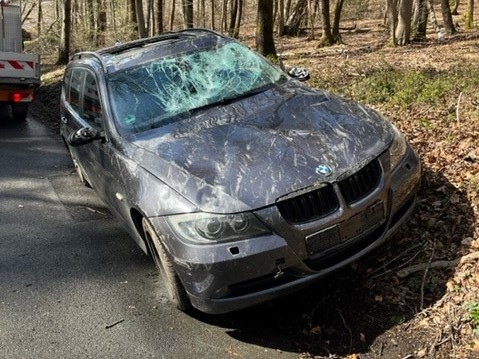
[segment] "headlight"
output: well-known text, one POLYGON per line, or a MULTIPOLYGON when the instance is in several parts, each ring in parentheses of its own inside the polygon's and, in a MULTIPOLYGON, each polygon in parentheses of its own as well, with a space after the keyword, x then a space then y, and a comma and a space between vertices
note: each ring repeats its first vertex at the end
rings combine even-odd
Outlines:
POLYGON ((271 233, 257 218, 253 213, 244 213, 228 215, 219 215, 200 213, 193 213, 191 214, 177 215, 168 217, 167 219, 173 230, 182 238, 195 243, 204 243, 220 242, 244 239, 263 235, 271 233))
POLYGON ((400 132, 393 124, 391 124, 393 135, 393 141, 389 149, 390 157, 391 171, 395 169, 400 162, 404 156, 406 152, 407 146, 405 137, 400 132))

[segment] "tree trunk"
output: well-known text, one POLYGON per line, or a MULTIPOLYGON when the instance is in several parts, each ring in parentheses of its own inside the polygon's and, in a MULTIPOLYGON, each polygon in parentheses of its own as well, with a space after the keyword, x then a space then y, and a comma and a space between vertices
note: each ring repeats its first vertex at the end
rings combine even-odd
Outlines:
POLYGON ((157 34, 161 34, 163 31, 164 24, 163 23, 164 11, 163 0, 157 0, 156 11, 156 20, 157 28, 156 32, 157 34))
POLYGON ((43 19, 42 8, 42 3, 40 0, 38 4, 37 15, 37 36, 38 38, 41 36, 42 30, 43 19))
POLYGON ((215 1, 213 0, 211 0, 211 27, 214 31, 215 29, 215 1))
POLYGON ((267 57, 273 60, 277 59, 277 56, 274 42, 273 33, 273 5, 271 0, 258 0, 257 16, 256 35, 256 48, 258 52, 267 57))
POLYGON ((240 30, 241 22, 243 11, 243 0, 238 0, 238 7, 236 24, 233 35, 234 38, 239 38, 239 34, 240 30))
POLYGON ((332 36, 335 43, 340 43, 341 41, 341 37, 339 29, 342 10, 344 4, 344 0, 337 0, 335 5, 334 14, 333 25, 332 32, 332 36))
MULTIPOLYGON (((136 33, 138 32, 138 27, 136 13, 136 0, 128 0, 129 11, 128 13, 129 23, 131 23, 133 32, 136 33)), ((131 36, 131 39, 136 38, 133 33, 129 36, 131 36)))
MULTIPOLYGON (((109 11, 111 15, 110 17, 112 25, 113 30, 113 34, 116 34, 117 32, 117 28, 116 9, 114 5, 113 4, 114 1, 112 0, 108 0, 108 13, 109 11)), ((116 39, 116 41, 120 41, 120 39, 116 39)))
POLYGON ((416 13, 415 18, 413 22, 416 29, 414 37, 414 41, 425 41, 426 39, 428 12, 427 0, 418 0, 417 3, 415 13, 416 13))
POLYGON ((321 39, 320 40, 320 46, 329 46, 334 45, 335 41, 332 35, 330 21, 330 5, 329 0, 321 0, 321 13, 323 30, 321 39))
POLYGON ((465 29, 469 30, 474 29, 474 0, 469 0, 467 10, 466 10, 464 15, 465 19, 465 29))
POLYGON ((398 45, 402 46, 410 43, 411 33, 412 8, 413 4, 413 0, 401 0, 398 17, 398 21, 397 26, 395 30, 395 37, 398 45))
POLYGON ((95 28, 95 1, 93 0, 87 0, 86 3, 86 7, 88 22, 88 40, 94 42, 95 40, 96 29, 95 28))
POLYGON ((152 33, 152 28, 154 27, 153 12, 153 0, 149 0, 147 1, 146 22, 146 31, 149 37, 152 33))
POLYGON ((193 0, 183 0, 183 7, 184 23, 184 27, 187 28, 193 28, 194 22, 193 20, 194 16, 193 12, 194 14, 193 0))
POLYGON ((284 34, 284 29, 285 25, 284 21, 285 15, 285 11, 284 0, 278 0, 278 23, 277 21, 278 27, 278 34, 279 36, 283 36, 284 34))
POLYGON ((308 17, 310 29, 310 39, 313 40, 315 39, 314 22, 315 24, 314 17, 315 16, 312 1, 314 0, 308 0, 308 11, 309 17, 308 17))
POLYGON ((304 18, 307 12, 307 7, 308 3, 307 0, 298 0, 284 27, 284 35, 295 36, 299 34, 299 29, 301 22, 304 18))
POLYGON ((138 34, 140 38, 144 38, 148 36, 146 30, 144 13, 143 8, 143 1, 141 0, 135 0, 136 17, 138 28, 138 34))
POLYGON ((176 1, 174 0, 172 0, 170 16, 169 26, 169 30, 172 31, 173 29, 174 22, 175 16, 176 1))
POLYGON ((221 24, 220 29, 221 27, 221 32, 225 32, 227 28, 227 23, 228 5, 228 0, 223 0, 222 10, 221 17, 221 24))
POLYGON ((96 41, 97 46, 104 46, 105 44, 105 36, 107 25, 107 19, 106 4, 106 0, 100 0, 98 6, 99 4, 98 17, 98 35, 96 41))
POLYGON ((238 0, 232 0, 230 11, 230 21, 228 31, 228 35, 232 37, 233 36, 236 25, 237 16, 238 8, 238 0))
POLYGON ((442 12, 445 31, 448 34, 453 34, 456 32, 452 16, 450 7, 449 2, 448 0, 441 0, 441 8, 442 12))
POLYGON ((387 0, 387 9, 386 11, 387 21, 389 25, 389 31, 392 38, 392 42, 393 46, 396 46, 397 44, 395 32, 396 26, 396 13, 397 9, 395 0, 387 0))
POLYGON ((205 0, 201 0, 201 27, 204 28, 206 27, 206 7, 205 0))
POLYGON ((64 0, 63 17, 63 21, 61 35, 61 39, 59 49, 59 55, 57 61, 57 65, 67 64, 69 60, 70 51, 71 31, 71 0, 64 0))

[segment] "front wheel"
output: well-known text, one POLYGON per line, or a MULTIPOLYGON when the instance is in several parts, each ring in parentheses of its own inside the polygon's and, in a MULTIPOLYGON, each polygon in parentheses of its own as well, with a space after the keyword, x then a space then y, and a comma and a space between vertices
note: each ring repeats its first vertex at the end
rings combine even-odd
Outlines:
POLYGON ((163 280, 170 301, 180 310, 185 311, 191 307, 191 303, 185 290, 182 284, 164 247, 150 222, 145 218, 143 218, 142 223, 144 232, 151 254, 163 280))

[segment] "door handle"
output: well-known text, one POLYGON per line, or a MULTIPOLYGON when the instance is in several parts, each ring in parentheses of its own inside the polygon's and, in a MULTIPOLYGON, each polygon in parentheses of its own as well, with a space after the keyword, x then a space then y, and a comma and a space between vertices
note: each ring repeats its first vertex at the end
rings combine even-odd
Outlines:
POLYGON ((68 121, 67 117, 63 116, 61 116, 61 121, 66 124, 68 121))

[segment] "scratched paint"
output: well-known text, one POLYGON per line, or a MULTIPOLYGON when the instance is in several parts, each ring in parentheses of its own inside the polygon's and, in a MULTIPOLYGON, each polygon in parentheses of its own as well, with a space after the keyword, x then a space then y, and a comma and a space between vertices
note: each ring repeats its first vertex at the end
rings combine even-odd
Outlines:
POLYGON ((97 101, 102 105, 102 140, 70 147, 71 153, 96 191, 125 224, 133 238, 147 251, 138 215, 147 218, 170 257, 174 268, 193 305, 204 312, 219 313, 247 307, 292 291, 362 256, 388 239, 412 210, 420 178, 420 163, 417 155, 394 126, 373 110, 294 80, 266 60, 234 40, 205 30, 189 30, 166 34, 154 41, 146 40, 100 51, 97 57, 80 57, 68 66, 63 91, 61 132, 65 139, 85 124, 67 100, 68 80, 72 70, 85 69, 95 74, 99 84, 97 101), (330 173, 320 174, 319 166, 329 169, 330 173), (295 210, 300 212, 297 222, 293 217, 295 210), (326 197, 333 203, 327 208, 326 197))

